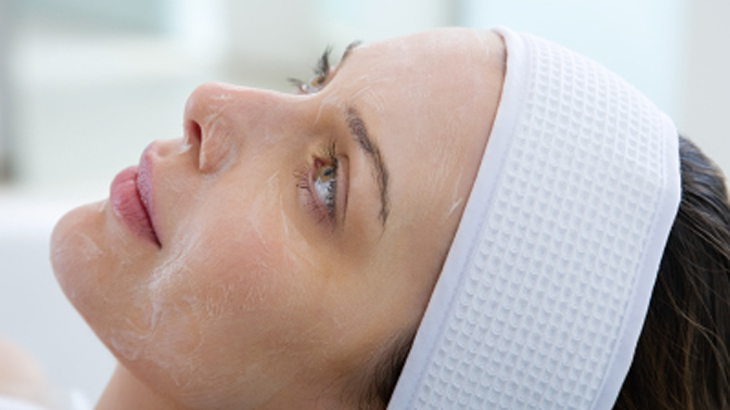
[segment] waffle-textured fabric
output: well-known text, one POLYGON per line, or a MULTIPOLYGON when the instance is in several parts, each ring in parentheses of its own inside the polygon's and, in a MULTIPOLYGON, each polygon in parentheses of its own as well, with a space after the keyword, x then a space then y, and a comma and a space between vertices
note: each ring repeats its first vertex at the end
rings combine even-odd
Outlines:
POLYGON ((673 123, 637 90, 594 61, 542 39, 500 28, 507 47, 506 77, 497 116, 463 217, 388 409, 611 409, 627 373, 644 320, 660 261, 680 200, 680 183, 677 132, 673 123))

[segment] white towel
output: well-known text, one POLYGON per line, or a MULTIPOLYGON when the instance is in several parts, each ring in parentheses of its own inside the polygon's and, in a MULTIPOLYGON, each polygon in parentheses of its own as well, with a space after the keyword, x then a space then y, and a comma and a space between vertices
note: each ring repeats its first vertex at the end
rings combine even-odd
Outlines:
POLYGON ((677 132, 673 123, 637 90, 595 62, 543 39, 499 28, 507 47, 507 70, 501 102, 478 175, 456 235, 388 409, 611 409, 629 368, 645 316, 661 257, 681 198, 677 132))

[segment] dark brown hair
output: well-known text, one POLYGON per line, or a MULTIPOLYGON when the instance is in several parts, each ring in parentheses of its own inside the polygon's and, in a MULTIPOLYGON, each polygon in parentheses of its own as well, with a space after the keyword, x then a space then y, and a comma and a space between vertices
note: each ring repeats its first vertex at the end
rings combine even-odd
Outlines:
MULTIPOLYGON (((730 409, 730 211, 724 177, 720 169, 690 141, 680 136, 680 155, 682 186, 681 203, 664 251, 647 315, 632 364, 614 408, 618 410, 707 409, 730 409)), ((359 409, 385 409, 390 399, 412 343, 413 335, 412 330, 410 336, 402 338, 376 360, 367 383, 361 386, 359 409)))
POLYGON ((414 326, 410 329, 404 330, 401 334, 397 335, 387 342, 379 352, 374 354, 368 361, 365 371, 361 378, 354 380, 347 385, 340 401, 346 403, 353 403, 358 410, 385 410, 393 393, 411 348, 418 326, 414 326))
POLYGON ((680 137, 680 153, 682 184, 682 196, 678 213, 665 248, 645 323, 637 347, 632 365, 614 409, 730 409, 730 210, 724 178, 720 169, 690 141, 680 137))

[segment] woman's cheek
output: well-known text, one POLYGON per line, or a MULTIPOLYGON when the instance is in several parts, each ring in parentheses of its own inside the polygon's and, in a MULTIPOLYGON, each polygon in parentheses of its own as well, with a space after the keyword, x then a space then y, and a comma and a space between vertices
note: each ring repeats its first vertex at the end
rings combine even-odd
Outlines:
POLYGON ((124 307, 111 323, 107 331, 106 337, 102 337, 116 354, 119 359, 128 363, 140 361, 164 369, 171 375, 184 374, 186 364, 177 358, 193 354, 201 342, 201 337, 196 313, 198 309, 190 281, 194 263, 195 250, 200 244, 199 237, 192 235, 187 240, 170 245, 154 267, 149 269, 146 275, 134 284, 119 292, 126 301, 124 307))
POLYGON ((177 389, 184 385, 190 393, 206 391, 204 380, 216 380, 215 374, 227 371, 234 372, 258 366, 266 367, 273 341, 282 340, 296 344, 301 332, 296 329, 308 302, 308 279, 315 261, 308 255, 306 243, 284 211, 284 202, 280 195, 266 195, 265 189, 249 201, 217 201, 212 208, 198 208, 184 220, 178 221, 175 235, 162 250, 163 256, 126 297, 128 306, 102 338, 128 367, 138 367, 138 374, 154 374, 155 382, 167 389, 177 389), (241 352, 236 358, 222 352, 241 352))
POLYGON ((163 390, 178 390, 181 397, 188 396, 195 402, 211 387, 206 384, 206 380, 215 380, 215 373, 234 359, 220 357, 220 351, 231 351, 224 341, 241 311, 241 299, 243 290, 254 285, 247 282, 244 270, 250 269, 238 250, 242 244, 229 236, 215 235, 189 229, 185 238, 174 242, 165 249, 165 258, 151 272, 147 280, 143 281, 131 296, 124 315, 110 327, 105 339, 120 360, 129 368, 136 369, 135 374, 149 377, 149 382, 163 390))

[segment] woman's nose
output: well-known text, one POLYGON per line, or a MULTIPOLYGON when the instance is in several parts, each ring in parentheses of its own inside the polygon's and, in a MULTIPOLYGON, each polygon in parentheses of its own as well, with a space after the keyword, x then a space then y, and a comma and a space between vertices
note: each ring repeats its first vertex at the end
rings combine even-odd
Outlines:
POLYGON ((268 91, 234 86, 221 83, 207 83, 197 87, 189 97, 185 108, 184 123, 185 140, 190 144, 199 144, 200 150, 198 161, 199 169, 205 173, 212 173, 231 164, 244 148, 248 150, 269 144, 282 135, 287 108, 287 102, 283 95, 268 91))

